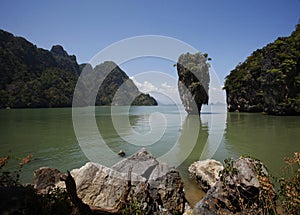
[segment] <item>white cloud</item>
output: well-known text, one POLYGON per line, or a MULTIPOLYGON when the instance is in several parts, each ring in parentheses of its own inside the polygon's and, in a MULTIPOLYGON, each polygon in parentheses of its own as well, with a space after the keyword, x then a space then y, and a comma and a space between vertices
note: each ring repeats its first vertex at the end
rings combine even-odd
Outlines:
POLYGON ((151 83, 147 81, 144 81, 142 85, 142 89, 143 91, 148 93, 152 91, 158 91, 159 89, 151 83))
POLYGON ((163 84, 157 85, 158 84, 155 85, 152 83, 148 81, 138 82, 134 77, 130 77, 141 92, 146 93, 152 94, 156 99, 163 103, 181 103, 178 91, 177 84, 174 83, 174 85, 169 84, 166 82, 161 83, 163 84))
POLYGON ((150 93, 152 91, 158 91, 158 88, 148 81, 144 81, 143 83, 137 81, 134 77, 130 77, 138 88, 139 88, 140 91, 144 93, 150 93))
MULTIPOLYGON (((159 81, 152 80, 151 82, 147 80, 148 81, 140 81, 142 82, 137 81, 134 77, 130 77, 139 89, 140 91, 144 93, 148 93, 157 99, 159 102, 167 104, 172 103, 181 103, 180 97, 178 91, 177 81, 176 80, 169 82, 162 82, 158 83, 159 81)), ((226 99, 225 98, 225 93, 220 86, 214 87, 216 86, 210 86, 209 89, 209 103, 216 103, 218 102, 225 103, 226 99)))
POLYGON ((173 93, 175 90, 175 92, 178 91, 177 86, 167 84, 165 81, 161 86, 161 88, 164 89, 162 90, 166 92, 173 93))

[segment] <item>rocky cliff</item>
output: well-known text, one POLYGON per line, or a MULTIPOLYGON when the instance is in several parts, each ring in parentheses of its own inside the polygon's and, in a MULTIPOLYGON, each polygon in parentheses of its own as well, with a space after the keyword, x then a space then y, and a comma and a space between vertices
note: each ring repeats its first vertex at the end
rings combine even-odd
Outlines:
POLYGON ((261 49, 256 50, 252 55, 247 58, 245 62, 239 64, 226 78, 224 89, 226 90, 228 107, 229 111, 256 112, 264 112, 277 115, 300 115, 300 24, 298 24, 294 32, 289 37, 281 37, 261 49))
MULTIPOLYGON (((13 108, 54 107, 68 107, 72 105, 73 94, 77 80, 83 68, 87 69, 86 64, 82 65, 78 65, 75 55, 69 55, 59 44, 52 47, 51 51, 45 50, 37 47, 22 37, 16 37, 12 34, 0 29, 0 108, 4 108, 9 107, 13 108)), ((99 73, 103 72, 103 69, 107 68, 107 64, 113 64, 114 70, 106 77, 95 101, 96 105, 110 105, 117 89, 126 81, 127 90, 132 90, 132 92, 126 91, 122 94, 125 97, 112 105, 123 105, 125 100, 129 97, 138 97, 131 103, 134 105, 157 105, 156 101, 151 96, 141 93, 125 73, 116 64, 112 63, 106 63, 95 68, 89 67, 91 71, 100 69, 99 73)))
POLYGON ((202 54, 199 52, 195 54, 182 54, 179 58, 177 64, 177 69, 179 78, 178 83, 178 88, 181 100, 188 114, 199 114, 201 110, 202 104, 208 104, 208 88, 210 79, 209 74, 209 64, 207 63, 208 57, 207 59, 207 54, 202 54))
MULTIPOLYGON (((120 67, 115 63, 111 61, 107 61, 100 64, 93 68, 88 64, 84 67, 84 71, 91 70, 86 73, 85 78, 84 88, 89 92, 99 88, 97 87, 100 86, 97 96, 95 101, 96 105, 128 105, 126 106, 135 105, 157 105, 156 100, 148 94, 141 93, 138 89, 134 83, 120 67)), ((89 95, 86 95, 80 99, 84 102, 88 97, 87 103, 91 102, 89 95)), ((86 90, 82 90, 83 93, 86 90)))

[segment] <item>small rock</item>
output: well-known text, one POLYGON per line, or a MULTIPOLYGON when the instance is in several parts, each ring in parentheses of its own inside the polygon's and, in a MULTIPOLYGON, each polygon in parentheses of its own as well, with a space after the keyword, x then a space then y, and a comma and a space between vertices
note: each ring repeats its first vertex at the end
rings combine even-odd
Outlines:
POLYGON ((124 157, 125 156, 125 152, 122 150, 120 150, 118 154, 119 156, 124 157))
POLYGON ((218 161, 212 159, 208 159, 206 160, 198 161, 191 164, 188 170, 189 170, 190 176, 196 180, 196 181, 206 193, 210 188, 214 186, 219 178, 219 172, 223 170, 223 164, 218 161))
POLYGON ((46 167, 41 167, 34 172, 34 188, 38 190, 39 193, 47 194, 51 189, 57 188, 55 187, 65 188, 65 187, 64 183, 60 180, 60 178, 63 173, 58 170, 58 169, 46 167))

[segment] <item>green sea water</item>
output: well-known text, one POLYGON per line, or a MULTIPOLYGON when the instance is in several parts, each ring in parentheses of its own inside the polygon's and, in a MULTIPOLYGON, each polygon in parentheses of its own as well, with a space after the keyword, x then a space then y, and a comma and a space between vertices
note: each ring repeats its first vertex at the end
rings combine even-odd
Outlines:
MULTIPOLYGON (((255 157, 263 161, 273 175, 278 176, 282 175, 283 158, 287 156, 293 156, 293 152, 300 151, 300 117, 288 116, 270 116, 257 113, 227 113, 224 106, 204 106, 200 117, 194 116, 187 116, 181 106, 131 107, 114 107, 112 120, 110 107, 95 107, 95 118, 98 134, 83 135, 75 132, 72 119, 72 108, 48 109, 22 109, 0 110, 0 156, 10 155, 13 159, 24 157, 28 154, 32 154, 33 158, 31 162, 23 167, 21 179, 25 183, 31 183, 34 170, 44 166, 54 167, 64 171, 80 167, 90 160, 106 165, 110 165, 122 159, 116 153, 121 150, 125 151, 127 157, 142 147, 146 147, 152 154, 160 160, 177 167, 184 181, 187 198, 192 204, 200 199, 203 193, 193 181, 189 179, 188 166, 193 162, 200 159, 212 158, 222 161, 226 158, 231 157, 236 158, 245 154, 255 157), (104 145, 97 144, 100 136, 104 145), (103 153, 104 148, 108 149, 111 153, 103 153)), ((81 114, 83 126, 82 130, 89 130, 89 121, 85 121, 85 114, 90 113, 83 108, 81 114)), ((7 167, 13 169, 14 162, 10 162, 7 167)))

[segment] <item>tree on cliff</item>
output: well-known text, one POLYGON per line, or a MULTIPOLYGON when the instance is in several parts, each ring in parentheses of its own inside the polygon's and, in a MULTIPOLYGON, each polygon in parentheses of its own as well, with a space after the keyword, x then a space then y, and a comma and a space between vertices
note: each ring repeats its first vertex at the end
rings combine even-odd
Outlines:
MULTIPOLYGON (((90 72, 99 73, 100 78, 106 77, 102 74, 106 71, 111 72, 106 78, 100 88, 96 100, 92 105, 131 105, 127 102, 132 100, 132 98, 136 98, 132 103, 132 105, 157 105, 156 100, 149 95, 141 93, 135 85, 124 72, 114 62, 107 62, 99 65, 94 68, 86 64, 78 65, 75 55, 69 55, 59 44, 52 47, 51 51, 45 50, 37 47, 22 37, 16 37, 12 34, 0 29, 0 108, 4 108, 8 107, 15 108, 57 107, 68 107, 72 106, 73 94, 78 78, 83 69, 90 70, 90 72), (114 98, 116 91, 123 85, 124 93, 112 104, 112 98, 114 98), (113 71, 108 69, 112 67, 113 71)), ((92 83, 86 83, 83 87, 80 97, 83 101, 81 105, 85 105, 84 100, 89 96, 87 90, 92 83), (87 95, 82 95, 85 91, 87 95)), ((95 83, 95 77, 91 80, 95 83)))
POLYGON ((208 94, 210 78, 209 75, 209 64, 206 62, 209 60, 207 54, 202 54, 199 52, 193 54, 188 53, 180 55, 177 64, 177 69, 179 78, 178 83, 178 87, 181 100, 188 114, 200 114, 202 104, 208 104, 208 100, 209 98, 208 94))
POLYGON ((289 37, 280 37, 275 41, 262 48, 255 51, 246 60, 246 61, 240 64, 226 77, 225 86, 229 111, 234 111, 259 112, 264 111, 270 114, 282 115, 293 114, 300 114, 300 24, 298 24, 295 31, 289 37))

